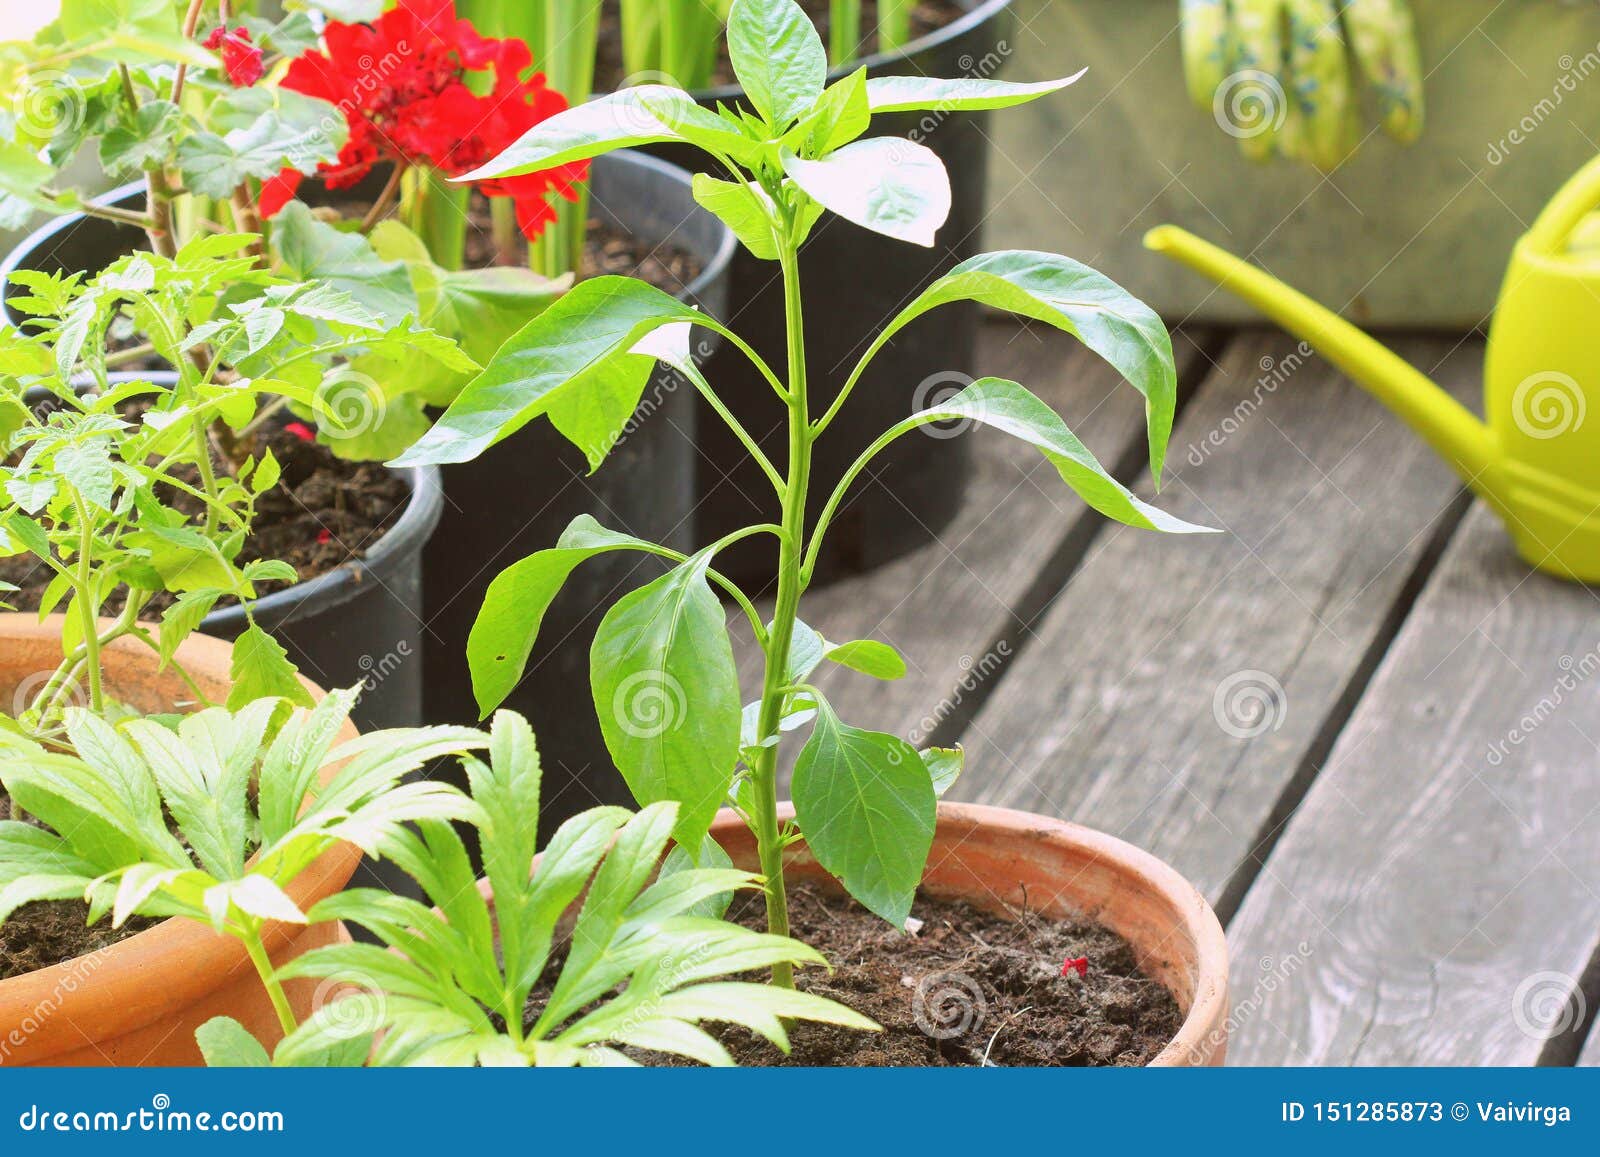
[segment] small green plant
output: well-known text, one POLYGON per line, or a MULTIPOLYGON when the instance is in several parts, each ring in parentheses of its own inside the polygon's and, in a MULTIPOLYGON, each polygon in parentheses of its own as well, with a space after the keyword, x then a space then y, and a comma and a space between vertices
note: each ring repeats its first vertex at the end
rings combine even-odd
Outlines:
POLYGON ((207 222, 251 233, 260 233, 255 190, 286 168, 304 173, 336 158, 347 139, 345 120, 331 103, 282 88, 254 83, 280 58, 297 53, 316 38, 306 13, 295 12, 274 23, 251 16, 229 38, 206 36, 201 23, 211 5, 195 0, 182 6, 163 0, 64 0, 59 18, 30 43, 0 44, 0 85, 16 113, 0 124, 0 227, 20 227, 33 212, 80 212, 144 229, 155 253, 171 256, 207 222), (142 210, 95 204, 63 184, 64 173, 79 155, 91 153, 108 177, 142 176, 149 192, 142 210))
MULTIPOLYGON (((0 331, 0 557, 28 553, 51 573, 40 611, 65 610, 62 663, 13 722, 37 738, 57 737, 73 692, 85 689, 91 710, 107 709, 99 659, 103 648, 122 636, 142 640, 172 664, 179 645, 223 597, 249 605, 260 583, 296 581, 294 568, 278 560, 240 561, 260 495, 279 484, 280 465, 256 437, 263 424, 286 406, 318 419, 325 439, 353 438, 356 450, 385 449, 378 430, 342 426, 352 384, 370 378, 345 371, 352 365, 434 365, 459 375, 476 366, 452 342, 408 322, 385 326, 347 293, 324 282, 287 282, 262 270, 248 253, 249 234, 199 237, 170 258, 148 253, 128 255, 91 278, 16 271, 10 307, 25 318, 26 331, 0 331), (174 383, 113 379, 118 366, 149 355, 161 358, 178 371, 174 383), (158 632, 143 619, 151 601, 164 592, 177 597, 162 613, 158 632)), ((232 705, 271 695, 310 704, 283 649, 253 622, 234 645, 232 705)), ((206 698, 190 680, 198 704, 206 698)))
MULTIPOLYGON (((788 938, 762 934, 716 917, 733 891, 760 886, 759 876, 729 868, 693 868, 684 857, 669 857, 658 876, 674 824, 676 805, 657 803, 636 814, 605 806, 575 816, 556 832, 530 877, 539 816, 540 770, 533 735, 522 717, 501 711, 493 721, 488 762, 465 760, 493 906, 476 887, 466 849, 450 824, 431 819, 388 840, 384 852, 423 886, 434 907, 380 891, 356 888, 321 901, 309 914, 312 919, 342 919, 369 930, 388 947, 354 943, 315 949, 280 970, 279 978, 371 978, 364 991, 322 1008, 286 1037, 273 1058, 278 1064, 303 1064, 343 1053, 355 1029, 365 1044, 372 1029, 382 1029, 370 1062, 376 1065, 632 1065, 620 1046, 671 1054, 714 1065, 732 1064, 725 1047, 698 1025, 705 1020, 741 1025, 787 1050, 786 1020, 807 1019, 872 1030, 875 1023, 823 998, 724 977, 754 969, 825 963, 817 953, 788 938), (582 895, 574 924, 564 917, 582 895)), ((267 1063, 266 1053, 238 1026, 212 1022, 200 1036, 211 1064, 267 1063)))
MULTIPOLYGON (((904 326, 941 304, 974 300, 1072 333, 1116 368, 1145 396, 1152 471, 1159 478, 1175 407, 1176 377, 1169 336, 1154 313, 1099 273, 1065 257, 1028 250, 990 253, 966 260, 907 303, 867 348, 824 412, 813 414, 805 347, 798 250, 824 209, 886 236, 930 246, 952 203, 948 177, 936 154, 910 139, 861 138, 877 112, 1002 108, 1055 92, 1070 80, 1027 84, 901 76, 868 80, 863 68, 827 86, 827 56, 811 21, 793 0, 734 0, 727 27, 732 63, 756 111, 703 110, 684 91, 664 86, 632 87, 559 115, 536 128, 474 178, 558 164, 637 144, 667 141, 697 146, 718 161, 727 178, 696 177, 695 198, 729 225, 754 256, 775 262, 785 291, 788 363, 780 376, 727 327, 639 281, 604 276, 583 283, 512 337, 402 463, 465 461, 536 417, 545 416, 598 467, 631 420, 652 365, 659 359, 681 371, 748 450, 772 485, 780 520, 736 531, 689 556, 604 529, 588 517, 573 521, 557 545, 512 565, 492 582, 468 646, 479 707, 492 711, 519 681, 549 605, 574 567, 602 553, 633 549, 671 558, 673 570, 616 602, 598 628, 591 655, 591 689, 608 749, 639 803, 677 802, 674 836, 684 855, 704 859, 709 826, 718 808, 731 802, 756 834, 765 881, 769 932, 788 934, 782 852, 797 838, 867 907, 898 926, 904 924, 932 842, 938 797, 961 771, 959 751, 918 751, 900 737, 847 724, 809 679, 827 661, 882 679, 904 674, 904 662, 888 645, 866 639, 832 644, 798 617, 829 524, 855 481, 887 445, 935 422, 986 424, 1035 448, 1091 507, 1130 526, 1180 533, 1202 530, 1142 502, 1111 476, 1050 408, 1017 382, 985 376, 941 404, 914 413, 880 434, 844 473, 813 518, 808 516, 813 448, 839 415, 868 365, 904 326), (781 471, 731 413, 687 353, 693 324, 714 330, 752 359, 769 385, 788 427, 788 459, 781 471), (775 612, 765 623, 748 595, 713 567, 718 552, 752 535, 775 538, 779 552, 775 612), (758 698, 743 702, 725 614, 714 586, 735 600, 766 656, 758 698), (798 826, 779 825, 777 792, 778 747, 786 735, 809 727, 792 780, 798 826)), ((779 962, 773 978, 789 984, 790 968, 779 962)))
POLYGON ((270 960, 263 934, 269 922, 309 923, 288 889, 313 861, 343 841, 379 857, 402 838, 407 821, 473 819, 477 811, 458 790, 423 779, 408 783, 403 779, 429 761, 483 746, 487 737, 473 728, 438 727, 379 732, 335 745, 357 695, 349 691, 331 693, 311 711, 298 711, 268 740, 281 701, 261 698, 235 713, 216 707, 170 722, 135 718, 115 727, 88 710, 72 709, 65 727, 74 755, 55 752, 21 737, 0 733, 0 785, 43 826, 14 820, 0 822, 0 923, 26 902, 83 898, 92 923, 108 916, 117 927, 134 915, 195 919, 243 944, 286 1031, 296 1027, 289 1001, 270 960), (324 788, 319 772, 341 765, 324 788))

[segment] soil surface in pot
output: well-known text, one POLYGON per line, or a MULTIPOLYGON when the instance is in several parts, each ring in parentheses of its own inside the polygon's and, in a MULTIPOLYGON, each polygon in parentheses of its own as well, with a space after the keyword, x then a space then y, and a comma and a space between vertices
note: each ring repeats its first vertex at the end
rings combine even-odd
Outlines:
MULTIPOLYGON (((612 92, 628 78, 622 62, 622 39, 619 0, 605 0, 602 6, 599 49, 596 66, 595 91, 612 92)), ((911 14, 911 32, 914 39, 928 35, 950 25, 967 12, 953 0, 919 0, 911 14)), ((858 60, 878 52, 877 21, 878 0, 861 0, 862 38, 857 55, 858 60)), ((824 42, 828 40, 830 24, 830 0, 799 0, 802 7, 811 18, 824 42)), ((725 37, 719 39, 717 61, 713 75, 713 85, 720 86, 735 83, 725 37)), ((635 79, 641 81, 673 83, 669 78, 651 76, 635 79)))
MULTIPOLYGON (((584 252, 578 280, 604 275, 632 276, 673 295, 681 293, 700 275, 703 265, 695 254, 670 244, 651 244, 596 218, 591 218, 587 226, 584 252)), ((492 240, 491 214, 486 201, 475 195, 469 209, 469 226, 465 243, 465 264, 472 268, 484 268, 497 264, 520 264, 526 261, 527 246, 519 233, 511 253, 497 253, 492 240)))
MULTIPOLYGON (((87 925, 88 905, 82 901, 34 902, 20 907, 0 925, 0 981, 42 969, 107 947, 154 925, 158 920, 139 917, 132 918, 120 928, 113 928, 109 916, 92 926, 87 925)), ((0 818, 11 819, 10 799, 0 790, 0 818)))
MULTIPOLYGON (((919 896, 913 908, 916 934, 902 934, 846 896, 807 882, 790 887, 791 935, 821 952, 833 968, 809 967, 796 974, 800 989, 831 998, 876 1020, 885 1030, 877 1034, 806 1022, 793 1026, 789 1056, 744 1029, 708 1024, 740 1065, 860 1067, 970 1066, 1144 1066, 1178 1033, 1184 1017, 1168 989, 1141 973, 1131 946, 1114 932, 1089 920, 1060 920, 1022 909, 998 916, 963 902, 919 896), (1062 965, 1086 958, 1085 976, 1062 965)), ((739 898, 729 916, 750 928, 765 930, 764 904, 758 895, 739 898)), ((535 991, 526 1024, 531 1028, 548 993, 535 991)), ((640 1055, 649 1064, 690 1064, 678 1058, 640 1055)))
MULTIPOLYGON (((304 582, 366 555, 398 519, 410 494, 404 481, 379 464, 341 460, 323 445, 307 439, 308 428, 289 421, 265 428, 263 440, 283 468, 279 484, 258 498, 256 523, 240 554, 240 563, 276 558, 290 563, 304 582)), ((36 611, 52 576, 48 568, 29 555, 0 559, 0 579, 22 588, 7 598, 17 610, 36 611)), ((201 505, 188 495, 168 492, 162 499, 176 509, 197 514, 201 505)), ((173 599, 164 593, 153 599, 142 618, 156 619, 173 599)), ((256 589, 263 595, 288 584, 263 583, 256 589)), ((121 607, 115 599, 106 608, 113 614, 121 607)))

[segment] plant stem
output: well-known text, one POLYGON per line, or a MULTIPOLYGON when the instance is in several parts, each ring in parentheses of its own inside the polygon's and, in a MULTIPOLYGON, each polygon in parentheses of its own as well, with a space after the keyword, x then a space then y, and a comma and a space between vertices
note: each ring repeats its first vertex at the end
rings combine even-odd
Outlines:
POLYGON ((211 443, 208 423, 197 413, 192 421, 197 463, 207 501, 205 532, 209 538, 214 532, 216 527, 217 508, 220 504, 216 475, 211 460, 211 443))
POLYGON ((849 62, 855 58, 860 40, 862 15, 860 0, 830 0, 829 41, 829 63, 835 66, 849 62))
POLYGON ((298 1024, 282 986, 275 976, 275 970, 263 943, 258 929, 251 929, 240 937, 270 999, 285 1035, 292 1033, 296 1030, 298 1024))
MULTIPOLYGON (((783 504, 783 536, 780 541, 777 600, 766 647, 766 665, 757 733, 763 738, 778 734, 785 688, 789 682, 787 669, 799 601, 804 586, 801 573, 812 444, 807 398, 803 321, 799 285, 797 247, 792 242, 791 222, 786 212, 780 258, 782 266, 788 360, 789 464, 783 504)), ((777 809, 776 769, 777 745, 763 746, 751 771, 754 794, 751 822, 758 845, 762 873, 766 879, 766 904, 768 933, 787 936, 789 925, 777 809)), ((787 963, 773 966, 772 983, 785 987, 793 987, 792 969, 787 963)))
POLYGON ((364 235, 370 233, 387 214, 400 192, 405 166, 396 162, 385 185, 361 222, 360 231, 364 235))
POLYGON ((90 709, 98 714, 103 710, 103 692, 100 667, 100 643, 96 613, 97 608, 91 594, 94 585, 91 558, 94 545, 93 525, 80 500, 77 504, 80 524, 80 539, 78 549, 78 579, 75 592, 80 611, 89 687, 90 709))
POLYGON ((878 39, 878 52, 894 51, 904 45, 911 39, 911 15, 915 0, 883 0, 879 10, 878 39))

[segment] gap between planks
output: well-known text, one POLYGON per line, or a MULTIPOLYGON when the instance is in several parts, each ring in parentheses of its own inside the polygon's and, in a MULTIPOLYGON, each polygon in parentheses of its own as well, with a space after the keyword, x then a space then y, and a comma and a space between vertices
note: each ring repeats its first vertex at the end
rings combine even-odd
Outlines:
POLYGON ((1501 523, 1479 503, 1449 547, 1327 762, 1246 899, 1232 930, 1236 1005, 1248 1010, 1230 1047, 1230 1060, 1248 1064, 1568 1064, 1575 1058, 1600 976, 1600 778, 1595 772, 1600 710, 1600 597, 1595 591, 1538 574, 1514 557, 1501 523), (1292 950, 1298 961, 1293 973, 1265 992, 1250 962, 1292 950))
MULTIPOLYGON (((1036 637, 965 734, 969 770, 955 796, 1078 820, 1129 840, 1172 863, 1214 901, 1228 893, 1304 782, 1300 770, 1355 694, 1401 618, 1437 538, 1448 535, 1460 510, 1457 481, 1408 430, 1327 364, 1279 334, 1252 334, 1235 341, 1190 405, 1173 436, 1173 474, 1160 503, 1183 518, 1224 528, 1220 535, 1168 537, 1113 526, 1104 534, 1035 631, 1036 637)), ((1424 369, 1435 369, 1459 399, 1476 392, 1482 346, 1412 338, 1401 349, 1424 369)))

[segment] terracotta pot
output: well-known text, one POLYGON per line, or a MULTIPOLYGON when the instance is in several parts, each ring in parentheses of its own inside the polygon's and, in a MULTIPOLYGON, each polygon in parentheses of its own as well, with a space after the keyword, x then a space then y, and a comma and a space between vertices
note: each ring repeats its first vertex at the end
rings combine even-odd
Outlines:
MULTIPOLYGON (((202 1062, 193 1035, 197 1027, 216 1015, 231 1015, 269 1046, 280 1036, 277 1019, 242 946, 196 922, 176 917, 94 953, 0 982, 0 1065, 91 1065, 142 1066, 195 1065, 202 1062)), ((0 707, 6 710, 58 664, 63 617, 0 613, 0 707)), ((155 653, 135 640, 123 638, 105 650, 107 693, 145 713, 169 711, 189 698, 185 686, 173 670, 157 674, 155 653)), ((289 886, 288 893, 302 909, 341 889, 353 874, 361 853, 351 846, 339 846, 320 857, 289 886)), ((181 646, 177 658, 213 702, 226 698, 231 646, 196 634, 181 646)), ((307 951, 345 938, 337 923, 304 928, 273 923, 265 933, 271 959, 278 965, 307 951)), ((311 1013, 317 996, 317 982, 300 980, 287 985, 290 1001, 299 1017, 311 1013)), ((356 738, 356 729, 348 723, 340 741, 356 738)), ((306 681, 307 689, 320 698, 322 690, 306 681)), ((325 783, 337 769, 330 767, 321 774, 325 783)))
MULTIPOLYGON (((927 894, 964 901, 997 914, 1025 899, 1030 909, 1048 914, 1086 916, 1117 932, 1131 944, 1144 971, 1171 992, 1185 1016, 1181 1029, 1151 1065, 1189 1067, 1222 1065, 1227 1041, 1227 950, 1223 930, 1209 905, 1193 886, 1167 864, 1121 840, 1072 823, 1013 810, 969 804, 942 803, 923 887, 927 894)), ((755 837, 735 813, 723 811, 710 831, 742 869, 757 869, 755 837)), ((785 855, 788 879, 827 878, 801 842, 785 855)), ((779 807, 782 821, 794 818, 792 804, 779 807)))

